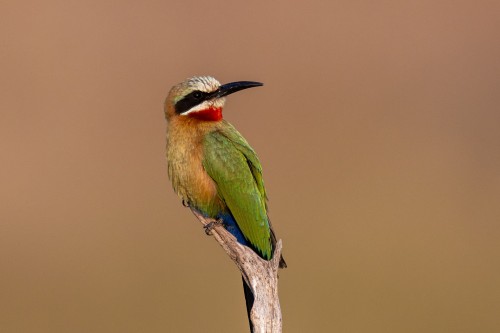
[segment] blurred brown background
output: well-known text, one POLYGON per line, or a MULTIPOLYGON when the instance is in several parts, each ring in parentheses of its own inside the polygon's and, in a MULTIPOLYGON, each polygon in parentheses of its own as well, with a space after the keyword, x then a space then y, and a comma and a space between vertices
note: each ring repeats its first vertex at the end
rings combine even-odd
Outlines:
POLYGON ((498 332, 500 328, 500 42, 500 5, 494 1, 209 1, 45 1, 17 2, 1 2, 0 38, 0 332, 246 332, 247 326, 241 283, 237 270, 172 191, 166 172, 163 103, 170 86, 193 75, 213 75, 223 83, 238 80, 259 80, 266 86, 230 96, 224 114, 247 138, 261 158, 270 199, 271 215, 290 267, 281 273, 280 288, 285 332, 498 332))

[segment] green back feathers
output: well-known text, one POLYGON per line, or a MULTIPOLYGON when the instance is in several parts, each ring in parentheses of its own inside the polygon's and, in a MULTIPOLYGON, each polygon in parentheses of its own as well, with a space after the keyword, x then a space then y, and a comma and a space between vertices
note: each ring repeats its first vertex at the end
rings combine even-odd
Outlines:
POLYGON ((246 239, 267 259, 272 258, 272 249, 269 223, 267 218, 266 195, 262 175, 262 169, 256 154, 246 141, 233 126, 223 120, 221 126, 215 131, 206 133, 203 144, 204 150, 203 165, 208 174, 216 182, 218 194, 228 207, 246 239))

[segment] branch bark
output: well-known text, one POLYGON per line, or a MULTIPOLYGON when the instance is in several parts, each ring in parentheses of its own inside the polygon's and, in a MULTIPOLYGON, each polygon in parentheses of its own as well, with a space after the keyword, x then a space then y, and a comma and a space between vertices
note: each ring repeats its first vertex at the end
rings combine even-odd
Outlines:
POLYGON ((237 242, 236 238, 219 223, 212 219, 205 217, 194 210, 191 210, 194 214, 206 228, 210 223, 210 232, 240 270, 244 280, 250 288, 254 296, 254 302, 250 314, 250 320, 253 326, 253 333, 282 333, 282 318, 280 305, 278 295, 278 270, 282 247, 282 241, 278 240, 271 260, 267 261, 258 256, 253 250, 237 242))

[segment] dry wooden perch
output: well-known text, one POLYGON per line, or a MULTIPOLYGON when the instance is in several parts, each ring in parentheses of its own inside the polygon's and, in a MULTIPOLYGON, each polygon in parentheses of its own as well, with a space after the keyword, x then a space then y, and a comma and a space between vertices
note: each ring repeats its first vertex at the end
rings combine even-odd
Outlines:
POLYGON ((219 223, 213 219, 207 218, 192 209, 194 214, 205 227, 209 226, 209 231, 233 261, 241 272, 244 280, 251 289, 254 296, 254 302, 250 314, 250 318, 253 328, 253 333, 282 333, 282 318, 280 305, 278 295, 278 270, 282 247, 282 242, 278 239, 273 255, 273 259, 268 261, 261 258, 251 249, 238 243, 235 237, 229 232, 219 223))

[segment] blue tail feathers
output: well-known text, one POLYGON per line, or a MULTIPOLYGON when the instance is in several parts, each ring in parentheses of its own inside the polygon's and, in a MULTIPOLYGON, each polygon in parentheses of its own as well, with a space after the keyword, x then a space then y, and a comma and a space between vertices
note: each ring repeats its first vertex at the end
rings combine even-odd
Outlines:
POLYGON ((241 244, 246 246, 250 246, 248 242, 243 235, 234 218, 230 213, 223 213, 218 215, 217 214, 217 219, 221 219, 223 220, 225 229, 229 231, 232 235, 236 237, 237 241, 241 244))

